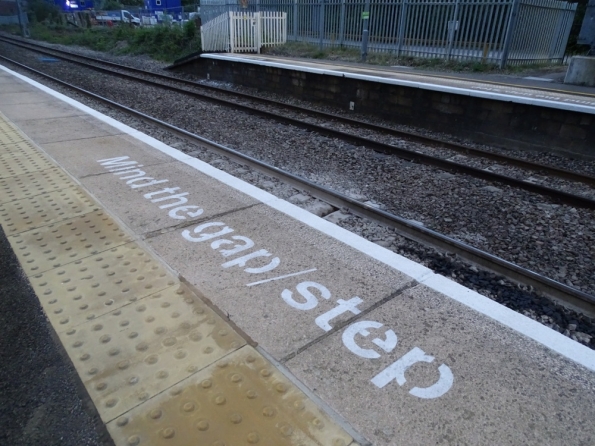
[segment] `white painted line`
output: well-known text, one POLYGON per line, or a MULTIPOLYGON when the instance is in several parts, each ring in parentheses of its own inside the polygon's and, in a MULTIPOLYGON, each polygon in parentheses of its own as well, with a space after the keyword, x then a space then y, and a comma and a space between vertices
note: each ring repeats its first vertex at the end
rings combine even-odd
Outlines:
POLYGON ((247 284, 246 286, 250 287, 253 286, 269 282, 297 276, 305 274, 311 272, 317 271, 317 268, 313 268, 311 269, 302 271, 285 275, 277 277, 267 279, 247 284))
MULTIPOLYGON (((543 82, 553 82, 554 79, 545 78, 535 77, 527 76, 529 77, 523 77, 523 79, 530 80, 538 81, 543 82)), ((521 86, 520 86, 521 88, 523 87, 521 86)))
POLYGON ((100 120, 115 127, 123 132, 140 140, 160 151, 233 188, 264 203, 271 207, 387 265, 408 275, 419 282, 512 329, 538 342, 565 357, 595 372, 595 351, 590 349, 535 321, 503 306, 430 270, 424 266, 403 257, 321 218, 307 211, 257 188, 214 167, 168 146, 159 141, 74 100, 13 71, 1 65, 0 69, 83 111, 100 120))
POLYGON ((364 80, 373 82, 403 86, 481 98, 552 108, 591 114, 595 114, 595 106, 584 105, 560 101, 520 96, 516 95, 492 92, 420 82, 389 78, 378 76, 360 74, 328 69, 316 68, 277 62, 265 61, 233 56, 229 56, 217 54, 201 54, 202 58, 232 61, 293 70, 318 74, 364 80))

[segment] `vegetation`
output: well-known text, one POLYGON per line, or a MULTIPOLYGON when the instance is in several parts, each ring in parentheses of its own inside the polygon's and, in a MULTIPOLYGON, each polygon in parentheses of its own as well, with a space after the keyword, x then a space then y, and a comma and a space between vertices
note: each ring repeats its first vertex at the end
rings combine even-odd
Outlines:
POLYGON ((114 54, 145 54, 155 59, 169 62, 189 54, 200 50, 200 36, 194 21, 188 21, 182 26, 171 26, 161 25, 137 28, 126 24, 121 24, 111 27, 97 27, 82 29, 70 26, 64 21, 49 14, 44 23, 33 22, 30 27, 31 38, 64 45, 77 45, 100 51, 110 52, 114 54))
MULTIPOLYGON (((417 58, 409 56, 398 57, 390 53, 368 53, 367 64, 385 66, 405 66, 437 71, 467 72, 476 73, 497 71, 507 73, 545 71, 554 71, 565 70, 566 67, 558 65, 535 65, 518 67, 510 66, 500 71, 497 65, 479 61, 470 61, 448 60, 437 58, 417 58)), ((325 48, 322 52, 317 45, 301 42, 289 42, 285 45, 263 49, 267 54, 290 57, 307 58, 356 63, 361 61, 361 54, 359 49, 353 48, 341 48, 337 47, 325 48)))

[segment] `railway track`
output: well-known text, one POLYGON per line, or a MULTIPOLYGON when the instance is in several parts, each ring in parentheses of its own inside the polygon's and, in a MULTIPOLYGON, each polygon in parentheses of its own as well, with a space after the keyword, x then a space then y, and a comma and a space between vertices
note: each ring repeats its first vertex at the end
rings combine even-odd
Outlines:
POLYGON ((4 60, 21 68, 116 109, 142 121, 165 130, 190 143, 222 154, 240 164, 248 166, 297 188, 308 192, 312 195, 338 208, 347 208, 354 214, 371 220, 394 229, 398 233, 407 238, 456 255, 483 268, 501 275, 515 282, 530 286, 542 294, 550 297, 568 307, 576 309, 590 317, 595 316, 595 296, 556 281, 523 267, 437 232, 414 223, 406 219, 358 201, 344 194, 335 191, 219 144, 158 119, 147 115, 33 69, 3 56, 0 57, 4 60))
MULTIPOLYGON (((587 209, 595 209, 595 190, 589 190, 583 186, 595 186, 595 177, 549 165, 531 162, 522 159, 395 129, 351 118, 237 92, 232 92, 228 90, 109 62, 28 43, 24 44, 18 40, 1 37, 2 41, 43 54, 60 57, 67 61, 112 75, 191 96, 195 98, 237 109, 300 128, 331 138, 335 138, 357 146, 364 146, 383 153, 391 154, 408 161, 435 167, 440 169, 510 186, 549 197, 557 202, 587 209), (446 157, 401 147, 333 128, 327 122, 359 128, 414 142, 448 152, 446 157), (577 191, 575 193, 539 184, 548 177, 553 177, 576 183, 569 188, 577 191), (493 170, 509 170, 522 169, 526 172, 515 175, 505 175, 493 170), (478 165, 458 162, 469 157, 480 160, 478 165), (323 124, 310 122, 303 117, 325 120, 323 124), (227 99, 200 92, 195 89, 227 96, 227 99), (297 117, 288 115, 287 112, 301 115, 297 117), (584 191, 590 192, 594 198, 587 196, 584 191), (486 165, 485 161, 497 163, 486 165), (96 64, 109 66, 109 69, 96 64), (282 109, 286 114, 279 114, 282 109)), ((561 185, 568 189, 568 184, 561 185)))

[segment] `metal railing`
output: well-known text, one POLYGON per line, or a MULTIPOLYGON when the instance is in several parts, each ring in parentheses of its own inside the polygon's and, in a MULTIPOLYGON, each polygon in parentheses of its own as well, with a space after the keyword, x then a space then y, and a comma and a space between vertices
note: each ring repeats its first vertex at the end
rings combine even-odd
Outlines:
POLYGON ((562 63, 566 46, 577 4, 554 0, 254 0, 249 3, 226 0, 201 0, 201 16, 203 24, 228 11, 281 11, 287 13, 288 29, 287 40, 317 44, 321 50, 327 47, 353 48, 362 52, 388 53, 398 56, 405 56, 479 61, 501 65, 543 62, 562 63))

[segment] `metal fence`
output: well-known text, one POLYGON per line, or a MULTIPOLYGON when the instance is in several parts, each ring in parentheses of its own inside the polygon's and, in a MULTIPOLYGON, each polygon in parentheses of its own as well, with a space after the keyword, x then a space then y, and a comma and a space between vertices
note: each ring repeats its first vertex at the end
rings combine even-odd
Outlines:
POLYGON ((288 27, 288 40, 316 44, 322 49, 326 47, 354 48, 363 52, 389 53, 400 56, 482 61, 501 65, 543 62, 562 63, 566 46, 577 4, 554 0, 259 0, 232 2, 228 0, 201 0, 201 17, 203 24, 228 11, 281 11, 287 13, 288 27))

